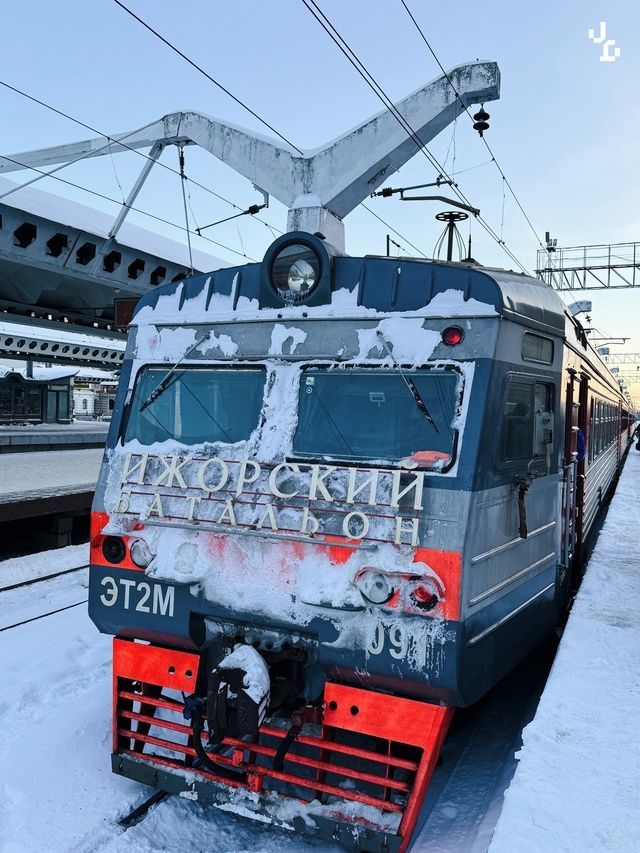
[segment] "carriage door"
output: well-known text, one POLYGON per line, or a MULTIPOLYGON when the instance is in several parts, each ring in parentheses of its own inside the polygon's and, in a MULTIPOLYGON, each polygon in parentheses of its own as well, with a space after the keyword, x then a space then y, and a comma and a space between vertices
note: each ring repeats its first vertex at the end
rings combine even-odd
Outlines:
POLYGON ((584 555, 582 537, 584 506, 585 479, 588 463, 587 449, 591 440, 589 425, 589 404, 593 405, 593 399, 589 401, 589 376, 582 372, 579 382, 579 402, 578 419, 576 435, 582 434, 585 447, 582 454, 578 454, 576 467, 575 500, 575 526, 574 549, 572 567, 572 588, 576 589, 579 584, 584 555))
POLYGON ((565 444, 564 461, 562 531, 562 557, 561 562, 563 569, 561 583, 566 582, 566 575, 570 571, 575 552, 576 539, 577 499, 580 415, 579 392, 579 384, 574 371, 570 370, 566 390, 565 444))

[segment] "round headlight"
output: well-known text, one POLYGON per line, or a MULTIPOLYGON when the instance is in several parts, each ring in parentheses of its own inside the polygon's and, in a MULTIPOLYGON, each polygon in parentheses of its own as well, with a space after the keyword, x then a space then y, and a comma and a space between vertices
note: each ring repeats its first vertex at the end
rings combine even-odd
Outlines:
POLYGON ((150 563, 153 558, 153 556, 146 542, 142 540, 135 540, 130 545, 130 553, 132 561, 141 568, 146 568, 150 563))
POLYGON ((122 563, 126 555, 126 547, 122 538, 113 536, 109 536, 103 541, 102 548, 103 555, 108 562, 114 564, 122 563))
POLYGON ((372 603, 380 605, 385 603, 391 599, 395 590, 389 580, 384 574, 375 572, 365 572, 360 579, 360 591, 364 598, 372 603))
POLYGON ((320 278, 320 261, 315 252, 309 247, 302 244, 295 243, 284 247, 274 258, 271 268, 271 284, 276 293, 286 302, 292 304, 304 301, 310 294, 316 286, 320 278))

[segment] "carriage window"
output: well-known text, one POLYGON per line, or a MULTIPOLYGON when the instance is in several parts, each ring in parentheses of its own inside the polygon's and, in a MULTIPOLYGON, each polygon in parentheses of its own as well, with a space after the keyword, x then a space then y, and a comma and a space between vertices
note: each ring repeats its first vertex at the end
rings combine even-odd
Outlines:
POLYGON ((310 369, 302 374, 299 398, 299 420, 293 443, 294 453, 301 456, 374 461, 383 460, 394 461, 409 458, 419 466, 443 469, 453 458, 455 429, 453 424, 458 403, 460 376, 457 372, 427 369, 405 371, 405 375, 415 387, 429 414, 431 421, 419 407, 409 387, 398 372, 367 369, 328 370, 310 369))
POLYGON ((522 356, 523 360, 539 362, 550 364, 553 362, 553 340, 531 333, 525 332, 523 336, 522 351, 522 356))
POLYGON ((166 378, 169 371, 165 369, 146 368, 138 378, 134 391, 124 441, 136 439, 145 446, 171 438, 188 445, 210 442, 234 443, 248 438, 257 425, 262 404, 266 373, 265 369, 179 369, 169 376, 166 385, 148 405, 143 405, 166 378))
POLYGON ((500 458, 504 461, 527 460, 531 458, 532 437, 533 429, 532 398, 533 385, 529 383, 510 382, 503 406, 502 419, 501 446, 500 458))
POLYGON ((553 412, 553 384, 530 381, 513 381, 509 382, 503 404, 499 445, 499 459, 504 462, 527 462, 534 458, 544 456, 546 451, 546 444, 549 440, 549 429, 542 416, 553 412))
POLYGON ((591 398, 588 440, 590 462, 597 458, 600 454, 616 442, 617 438, 617 426, 618 410, 616 406, 596 398, 591 398))

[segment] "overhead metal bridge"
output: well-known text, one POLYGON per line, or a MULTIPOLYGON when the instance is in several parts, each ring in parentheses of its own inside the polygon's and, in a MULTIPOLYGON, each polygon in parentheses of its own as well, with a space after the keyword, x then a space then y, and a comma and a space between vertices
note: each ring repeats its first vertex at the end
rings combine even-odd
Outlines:
POLYGON ((599 289, 612 289, 631 288, 640 286, 640 242, 592 245, 559 248, 551 247, 546 250, 540 249, 537 253, 537 275, 548 284, 558 291, 575 291, 599 289))

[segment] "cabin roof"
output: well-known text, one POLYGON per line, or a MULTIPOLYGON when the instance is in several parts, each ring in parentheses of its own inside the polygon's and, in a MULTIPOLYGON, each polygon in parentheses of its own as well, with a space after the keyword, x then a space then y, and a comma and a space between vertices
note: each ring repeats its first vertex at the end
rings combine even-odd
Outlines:
POLYGON ((138 304, 132 323, 188 324, 195 321, 212 323, 244 318, 282 319, 366 316, 373 319, 376 314, 413 313, 417 316, 478 316, 501 315, 554 334, 565 335, 565 307, 556 292, 541 280, 504 270, 485 268, 474 264, 452 263, 419 259, 398 259, 368 256, 364 258, 333 257, 330 283, 323 301, 312 306, 305 303, 291 306, 274 307, 273 296, 263 264, 257 263, 228 268, 163 286, 145 295, 138 304))

